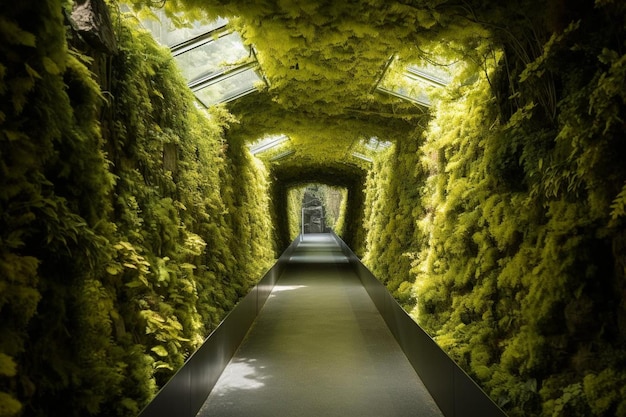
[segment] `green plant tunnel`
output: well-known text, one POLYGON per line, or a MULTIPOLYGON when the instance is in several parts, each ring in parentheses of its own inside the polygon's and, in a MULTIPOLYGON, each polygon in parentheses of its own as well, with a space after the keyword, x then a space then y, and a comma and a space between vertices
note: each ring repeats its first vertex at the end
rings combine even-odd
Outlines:
POLYGON ((305 187, 312 185, 333 205, 333 227, 405 309, 509 416, 626 416, 626 31, 626 4, 620 0, 467 0, 345 1, 265 0, 253 2, 230 0, 26 0, 0 3, 0 416, 136 416, 272 264, 297 231, 305 187))

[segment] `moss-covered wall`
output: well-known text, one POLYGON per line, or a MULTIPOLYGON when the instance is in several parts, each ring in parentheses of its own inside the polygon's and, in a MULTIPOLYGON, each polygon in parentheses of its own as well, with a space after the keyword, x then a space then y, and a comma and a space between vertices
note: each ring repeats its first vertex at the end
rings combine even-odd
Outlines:
POLYGON ((415 275, 416 317, 446 351, 474 376, 511 416, 626 416, 625 390, 626 370, 624 312, 624 232, 623 189, 626 178, 624 131, 625 102, 624 7, 608 1, 602 5, 576 8, 578 20, 546 38, 539 51, 531 52, 521 22, 511 21, 509 28, 518 31, 515 45, 503 37, 504 56, 495 54, 495 72, 487 71, 479 80, 454 90, 436 107, 421 150, 428 177, 416 220, 423 235, 429 236, 429 243, 416 252, 412 270, 415 275), (523 64, 520 53, 536 57, 523 64), (620 24, 612 24, 616 15, 620 24))
POLYGON ((378 279, 382 281, 397 300, 408 310, 413 309, 415 301, 412 286, 414 279, 411 275, 411 260, 415 252, 427 242, 416 225, 416 218, 421 217, 423 209, 421 202, 425 177, 420 159, 421 128, 375 156, 373 165, 369 171, 365 191, 365 219, 363 226, 366 232, 366 250, 363 261, 378 279))
POLYGON ((118 51, 114 57, 89 59, 90 48, 79 51, 65 41, 77 35, 69 31, 61 0, 2 5, 0 16, 0 162, 0 401, 0 415, 58 416, 85 415, 134 416, 201 342, 274 259, 265 168, 253 161, 243 144, 227 140, 227 130, 235 121, 226 111, 199 112, 168 51, 157 46, 148 34, 136 30, 133 20, 114 13, 118 51), (104 61, 108 79, 96 78, 88 68, 101 68, 104 61))

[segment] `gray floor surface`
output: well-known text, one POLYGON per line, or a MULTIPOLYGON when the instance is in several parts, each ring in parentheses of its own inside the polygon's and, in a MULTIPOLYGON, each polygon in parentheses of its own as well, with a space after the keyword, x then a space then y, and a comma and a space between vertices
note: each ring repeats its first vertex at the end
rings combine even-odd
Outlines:
POLYGON ((289 266, 278 282, 243 343, 223 373, 197 416, 247 416, 352 417, 413 416, 436 417, 443 416, 403 353, 356 276, 350 269, 335 240, 329 235, 307 236, 292 257, 289 266))

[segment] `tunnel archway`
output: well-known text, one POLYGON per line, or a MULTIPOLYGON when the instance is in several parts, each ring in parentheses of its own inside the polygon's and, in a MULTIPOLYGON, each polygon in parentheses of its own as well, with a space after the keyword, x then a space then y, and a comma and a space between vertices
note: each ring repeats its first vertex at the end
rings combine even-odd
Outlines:
POLYGON ((276 230, 279 241, 284 248, 291 242, 287 221, 288 216, 287 209, 287 193, 292 187, 309 183, 318 183, 346 188, 348 193, 345 216, 345 231, 344 240, 358 248, 363 246, 363 237, 360 225, 363 217, 364 191, 363 186, 365 179, 366 171, 356 165, 315 163, 307 166, 290 165, 286 164, 277 166, 272 169, 271 174, 274 178, 271 191, 276 230))

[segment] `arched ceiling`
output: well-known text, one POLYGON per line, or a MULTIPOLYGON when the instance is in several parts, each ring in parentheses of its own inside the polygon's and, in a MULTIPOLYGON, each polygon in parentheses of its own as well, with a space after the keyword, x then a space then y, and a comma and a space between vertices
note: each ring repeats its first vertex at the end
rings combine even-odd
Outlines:
MULTIPOLYGON (((428 113, 428 106, 376 90, 382 84, 401 85, 401 78, 408 64, 422 66, 437 58, 443 44, 429 41, 442 35, 444 26, 448 34, 476 25, 465 19, 452 19, 440 11, 443 1, 409 2, 376 0, 360 1, 263 0, 254 2, 215 0, 170 0, 165 3, 169 11, 184 10, 193 18, 205 14, 210 20, 219 17, 228 19, 231 27, 240 34, 246 46, 251 47, 259 66, 259 71, 267 82, 257 93, 246 95, 225 104, 240 122, 230 130, 229 135, 252 142, 268 135, 287 135, 290 141, 281 148, 291 148, 290 165, 304 167, 317 165, 321 161, 338 169, 352 164, 365 168, 364 161, 353 156, 353 152, 362 153, 358 143, 373 137, 392 142, 410 134, 422 125, 428 113)), ((449 63, 454 38, 446 41, 449 51, 444 63, 449 63)), ((481 33, 475 28, 475 37, 481 33)))

